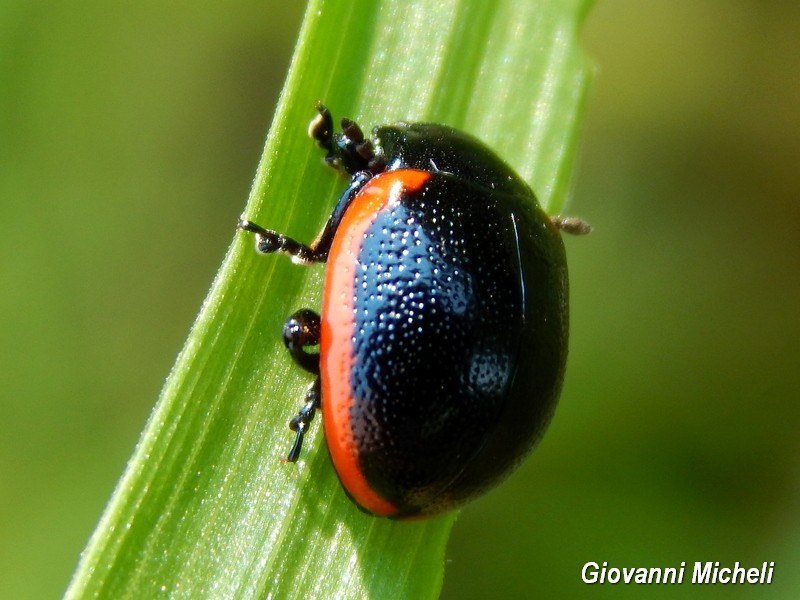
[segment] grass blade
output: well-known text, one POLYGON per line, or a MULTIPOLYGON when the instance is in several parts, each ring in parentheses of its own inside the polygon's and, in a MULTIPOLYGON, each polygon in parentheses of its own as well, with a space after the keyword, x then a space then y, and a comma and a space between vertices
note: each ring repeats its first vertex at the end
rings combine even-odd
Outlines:
MULTIPOLYGON (((249 235, 236 237, 129 464, 78 566, 66 597, 143 598, 162 593, 177 597, 433 598, 440 592, 444 549, 454 515, 423 522, 399 523, 367 517, 356 510, 341 490, 328 460, 318 423, 312 429, 302 460, 295 466, 279 462, 292 440, 285 423, 295 413, 309 379, 292 366, 278 335, 286 315, 302 306, 318 306, 321 268, 299 269, 280 257, 261 258, 254 253, 249 235)), ((322 98, 337 116, 351 116, 366 126, 400 119, 438 121, 468 130, 488 142, 530 181, 545 207, 554 213, 564 202, 589 72, 576 38, 588 4, 587 0, 474 2, 390 1, 341 2, 314 0, 309 4, 298 47, 245 212, 250 219, 303 240, 310 240, 322 225, 343 182, 320 166, 320 153, 304 134, 315 100, 322 98)), ((231 211, 231 231, 239 215, 231 211)))

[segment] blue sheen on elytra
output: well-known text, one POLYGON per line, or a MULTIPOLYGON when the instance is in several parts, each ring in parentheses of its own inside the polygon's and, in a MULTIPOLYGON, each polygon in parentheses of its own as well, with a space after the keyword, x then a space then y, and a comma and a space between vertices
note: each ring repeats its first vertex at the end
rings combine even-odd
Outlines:
POLYGON ((457 477, 471 454, 481 449, 475 443, 497 419, 503 405, 519 347, 522 307, 521 278, 516 251, 508 234, 510 219, 490 205, 476 187, 442 175, 433 175, 422 194, 407 194, 378 213, 365 233, 357 263, 354 290, 353 368, 350 377, 353 402, 351 421, 354 437, 359 440, 361 466, 368 480, 383 497, 407 505, 423 505, 457 477), (454 185, 461 193, 457 201, 439 194, 442 183, 452 195, 454 185))

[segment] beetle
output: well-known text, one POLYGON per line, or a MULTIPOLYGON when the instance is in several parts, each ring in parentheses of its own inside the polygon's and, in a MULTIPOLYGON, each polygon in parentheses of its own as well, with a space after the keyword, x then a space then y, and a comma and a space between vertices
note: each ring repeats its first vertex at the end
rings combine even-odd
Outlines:
POLYGON ((298 460, 304 437, 317 410, 322 409, 325 435, 332 462, 346 492, 361 509, 374 515, 401 519, 430 516, 459 507, 504 479, 540 440, 554 412, 564 376, 568 334, 568 284, 565 252, 560 232, 585 233, 590 229, 581 219, 546 216, 528 185, 496 154, 473 136, 441 124, 400 122, 375 128, 368 139, 352 120, 341 119, 341 133, 335 133, 332 115, 320 102, 308 133, 325 152, 325 162, 351 178, 319 236, 309 246, 242 218, 237 228, 253 234, 260 253, 284 253, 300 264, 326 263, 321 314, 305 308, 291 315, 283 327, 284 343, 296 363, 316 377, 306 393, 304 405, 288 426, 297 434, 286 461, 298 460))

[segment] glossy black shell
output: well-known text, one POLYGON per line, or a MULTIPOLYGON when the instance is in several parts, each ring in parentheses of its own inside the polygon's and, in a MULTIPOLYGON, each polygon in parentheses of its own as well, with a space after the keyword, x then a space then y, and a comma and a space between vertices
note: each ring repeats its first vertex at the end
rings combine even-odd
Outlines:
POLYGON ((539 206, 529 187, 495 154, 475 138, 441 125, 401 123, 376 129, 372 135, 378 151, 386 158, 386 171, 414 168, 432 173, 422 190, 404 193, 398 205, 379 211, 366 233, 358 259, 361 269, 354 284, 355 324, 353 335, 354 362, 350 377, 352 397, 351 422, 362 473, 372 488, 406 514, 431 514, 455 508, 494 485, 512 471, 539 440, 551 418, 559 395, 566 360, 568 328, 566 259, 560 233, 539 206))

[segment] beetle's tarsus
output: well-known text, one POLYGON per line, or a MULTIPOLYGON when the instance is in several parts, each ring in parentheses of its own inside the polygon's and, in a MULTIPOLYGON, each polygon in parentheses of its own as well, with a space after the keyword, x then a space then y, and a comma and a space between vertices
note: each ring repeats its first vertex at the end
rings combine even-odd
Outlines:
POLYGON ((566 233, 574 235, 586 235, 592 231, 592 227, 589 223, 578 217, 555 215, 550 218, 553 224, 560 230, 566 233))

